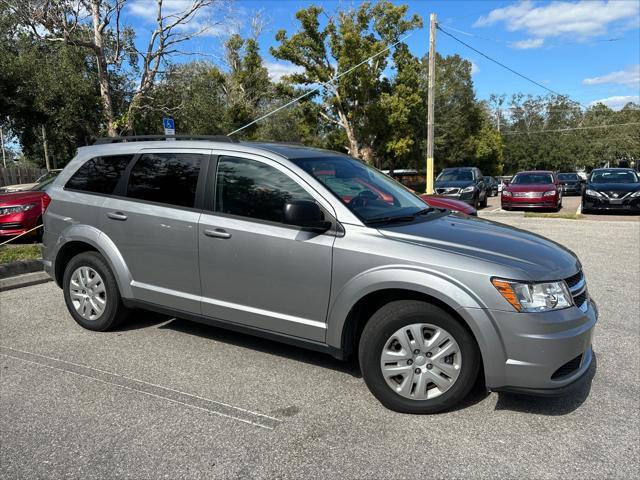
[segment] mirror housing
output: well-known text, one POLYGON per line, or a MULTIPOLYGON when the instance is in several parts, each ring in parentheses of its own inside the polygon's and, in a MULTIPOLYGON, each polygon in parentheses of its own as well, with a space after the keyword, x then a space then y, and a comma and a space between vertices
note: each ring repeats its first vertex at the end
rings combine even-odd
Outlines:
POLYGON ((320 232, 324 232, 330 229, 332 225, 331 221, 326 221, 322 212, 318 204, 313 201, 304 199, 294 199, 287 202, 284 207, 284 223, 301 227, 304 229, 320 232))

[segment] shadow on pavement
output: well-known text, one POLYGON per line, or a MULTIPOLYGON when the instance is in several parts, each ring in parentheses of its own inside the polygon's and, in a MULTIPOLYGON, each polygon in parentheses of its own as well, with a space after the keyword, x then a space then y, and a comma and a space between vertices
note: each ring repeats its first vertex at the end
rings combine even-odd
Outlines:
POLYGON ((569 414, 579 408, 589 396, 593 379, 597 370, 597 357, 594 352, 591 366, 587 373, 585 381, 578 390, 566 396, 558 397, 539 397, 507 393, 498 393, 498 400, 494 410, 508 410, 525 413, 530 413, 551 416, 556 416, 569 414))
POLYGON ((360 370, 356 360, 342 361, 334 358, 328 354, 298 347, 250 335, 186 320, 176 318, 171 321, 160 326, 161 329, 169 329, 192 335, 198 336, 248 349, 255 350, 266 353, 345 373, 357 378, 361 378, 360 370))

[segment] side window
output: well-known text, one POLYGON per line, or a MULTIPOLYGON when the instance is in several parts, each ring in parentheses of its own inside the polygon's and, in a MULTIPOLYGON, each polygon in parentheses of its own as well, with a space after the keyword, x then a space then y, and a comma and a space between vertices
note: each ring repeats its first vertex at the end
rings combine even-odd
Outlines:
POLYGON ((242 158, 230 157, 219 157, 217 171, 215 211, 240 216, 275 222, 283 222, 283 211, 285 203, 292 199, 308 199, 313 200, 301 187, 285 174, 272 167, 257 161, 242 158))
POLYGON ((139 158, 133 167, 129 175, 127 190, 127 197, 177 206, 188 207, 194 207, 197 183, 201 164, 206 155, 190 153, 145 153, 139 158))
POLYGON ((121 155, 117 156, 106 156, 94 158, 85 162, 71 178, 66 183, 65 188, 69 189, 102 194, 112 194, 117 184, 129 163, 132 159, 134 155, 121 155))

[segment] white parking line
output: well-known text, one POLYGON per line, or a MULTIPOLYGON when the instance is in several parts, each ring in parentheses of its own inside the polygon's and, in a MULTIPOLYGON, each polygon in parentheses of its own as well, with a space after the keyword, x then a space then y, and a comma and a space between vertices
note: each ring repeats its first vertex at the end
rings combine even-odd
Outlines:
POLYGON ((576 213, 577 215, 581 214, 582 208, 581 200, 579 204, 578 205, 578 209, 577 207, 576 213))
POLYGON ((0 346, 0 355, 48 368, 79 376, 167 401, 265 429, 273 430, 282 420, 260 413, 166 387, 115 373, 43 355, 11 348, 12 347, 0 346), (43 359, 38 361, 34 356, 43 359))

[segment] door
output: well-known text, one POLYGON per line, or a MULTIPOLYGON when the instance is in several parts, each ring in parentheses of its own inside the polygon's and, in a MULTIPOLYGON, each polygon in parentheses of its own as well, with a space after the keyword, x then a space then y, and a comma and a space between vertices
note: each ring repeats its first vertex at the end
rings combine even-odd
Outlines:
POLYGON ((310 188, 277 162, 248 155, 244 157, 220 156, 213 188, 209 188, 213 200, 213 211, 202 215, 199 228, 200 268, 202 291, 202 311, 204 315, 244 325, 321 342, 325 341, 326 321, 331 283, 332 249, 335 233, 318 234, 282 223, 284 203, 291 199, 305 198, 317 201, 329 215, 330 205, 309 193, 310 188))
POLYGON ((127 174, 116 190, 116 196, 107 198, 103 206, 102 230, 116 245, 130 271, 132 289, 136 299, 192 313, 200 313, 200 289, 198 255, 198 223, 201 213, 195 206, 199 175, 209 158, 209 151, 197 150, 167 150, 143 151, 128 169, 127 174))

